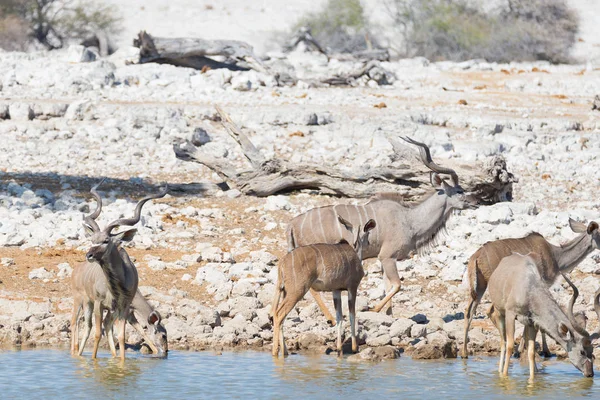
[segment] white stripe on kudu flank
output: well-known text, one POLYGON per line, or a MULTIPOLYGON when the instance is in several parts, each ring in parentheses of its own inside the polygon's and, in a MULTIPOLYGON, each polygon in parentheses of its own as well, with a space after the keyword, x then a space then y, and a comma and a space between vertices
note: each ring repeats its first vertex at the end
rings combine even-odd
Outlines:
POLYGON ((323 243, 327 242, 326 241, 326 236, 323 224, 323 220, 321 216, 321 208, 319 208, 318 211, 319 225, 321 229, 323 243))
MULTIPOLYGON (((357 213, 359 218, 359 222, 358 229, 362 229, 361 228, 363 225, 363 218, 359 207, 358 206, 354 206, 354 208, 356 212, 357 213)), ((353 239, 354 241, 354 238, 353 239)))
MULTIPOLYGON (((296 238, 296 241, 300 240, 303 243, 307 243, 307 241, 305 237, 304 236, 304 229, 303 231, 304 224, 309 213, 305 213, 301 223, 300 226, 299 232, 297 232, 298 236, 298 238, 296 238)), ((300 243, 295 243, 295 246, 298 246, 299 244, 300 243)))
POLYGON ((338 220, 338 215, 339 215, 335 208, 338 206, 333 206, 334 218, 335 218, 338 231, 339 237, 341 240, 343 237, 342 225, 338 220))

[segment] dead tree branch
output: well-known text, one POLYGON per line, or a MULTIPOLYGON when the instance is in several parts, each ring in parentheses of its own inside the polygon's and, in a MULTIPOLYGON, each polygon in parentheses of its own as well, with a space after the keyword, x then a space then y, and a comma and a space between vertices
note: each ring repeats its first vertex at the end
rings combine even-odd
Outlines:
MULTIPOLYGON (((216 107, 224 126, 231 137, 238 143, 253 169, 240 171, 232 163, 225 159, 218 159, 204 152, 189 141, 174 145, 174 151, 177 158, 202 164, 214 171, 230 186, 235 187, 244 194, 263 197, 279 193, 303 189, 313 189, 325 194, 332 194, 343 197, 360 198, 370 197, 378 193, 400 193, 408 200, 418 199, 431 189, 428 170, 416 160, 402 160, 406 162, 394 162, 392 166, 385 168, 360 168, 350 172, 345 172, 333 167, 310 164, 295 164, 285 160, 273 159, 265 159, 251 141, 220 107, 216 107)), ((483 205, 512 199, 512 184, 518 180, 508 171, 503 156, 494 156, 481 165, 448 165, 456 170, 461 179, 461 184, 465 190, 474 192, 483 205)), ((406 152, 406 147, 393 138, 389 137, 396 156, 406 152)))

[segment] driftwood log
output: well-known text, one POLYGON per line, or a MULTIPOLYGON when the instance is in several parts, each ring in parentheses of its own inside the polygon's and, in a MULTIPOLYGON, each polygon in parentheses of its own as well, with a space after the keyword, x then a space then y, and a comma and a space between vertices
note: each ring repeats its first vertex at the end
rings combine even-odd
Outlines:
POLYGON ((140 58, 139 63, 146 63, 150 62, 168 64, 198 69, 214 68, 226 68, 232 70, 243 70, 254 69, 261 72, 266 72, 264 65, 254 53, 252 46, 242 41, 224 40, 208 40, 197 38, 164 38, 152 36, 142 30, 134 41, 134 46, 140 48, 140 58), (217 56, 226 60, 221 61, 210 58, 217 56))
MULTIPOLYGON (((296 164, 277 159, 266 159, 249 139, 222 109, 217 106, 217 111, 221 118, 222 123, 231 137, 239 144, 252 169, 239 171, 228 159, 217 158, 204 152, 189 141, 174 145, 174 151, 177 158, 202 164, 217 173, 229 187, 233 186, 245 194, 261 197, 303 189, 312 189, 322 193, 354 198, 370 197, 378 193, 398 193, 403 195, 407 201, 416 200, 431 190, 429 170, 419 162, 415 155, 414 160, 406 160, 414 157, 402 157, 403 163, 395 161, 392 166, 385 168, 367 168, 349 172, 344 172, 333 167, 311 164, 296 164)), ((496 156, 479 165, 446 165, 456 170, 463 188, 474 193, 482 204, 491 204, 512 199, 512 184, 518 180, 508 171, 504 157, 496 156)), ((402 144, 395 138, 388 136, 396 156, 407 153, 407 146, 402 144)))

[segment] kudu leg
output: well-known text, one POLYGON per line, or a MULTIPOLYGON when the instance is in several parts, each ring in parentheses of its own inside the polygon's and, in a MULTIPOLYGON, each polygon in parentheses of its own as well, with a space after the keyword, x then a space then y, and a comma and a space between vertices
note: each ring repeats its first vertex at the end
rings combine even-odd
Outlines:
POLYGON ((552 356, 552 354, 549 349, 547 344, 545 331, 544 333, 542 330, 541 334, 542 346, 542 355, 547 358, 553 357, 552 356))
POLYGON ((342 349, 343 340, 342 342, 343 330, 343 322, 342 324, 343 315, 341 297, 341 291, 337 290, 332 292, 335 311, 336 311, 337 335, 337 340, 336 344, 338 356, 341 356, 343 352, 342 349))
POLYGON ((119 320, 119 325, 120 327, 118 341, 119 339, 120 352, 120 356, 121 360, 125 360, 125 334, 127 318, 122 318, 120 319, 119 320))
POLYGON ((527 348, 528 332, 527 328, 525 327, 523 331, 523 334, 520 342, 516 352, 512 355, 516 358, 520 358, 521 356, 527 348))
POLYGON ((101 307, 100 302, 96 302, 94 305, 94 317, 95 331, 94 344, 92 356, 93 359, 97 358, 97 354, 102 334, 102 323, 103 311, 101 307))
POLYGON ((310 289, 311 294, 316 302, 323 313, 327 321, 331 326, 335 326, 335 322, 333 317, 332 315, 326 306, 319 292, 316 291, 312 289, 310 289))
POLYGON ((514 348, 515 330, 515 320, 516 316, 511 313, 507 313, 505 316, 506 341, 505 363, 503 373, 504 376, 508 376, 508 371, 510 363, 511 358, 510 356, 513 352, 514 348))
POLYGON ((471 298, 468 305, 466 309, 465 323, 464 334, 464 340, 463 345, 462 358, 468 358, 468 333, 473 319, 477 308, 481 299, 478 295, 475 299, 471 298))
POLYGON ((282 321, 278 319, 276 315, 273 315, 273 331, 272 356, 274 357, 278 357, 279 351, 279 338, 280 326, 282 321))
POLYGON ((84 314, 85 328, 84 333, 81 340, 77 355, 81 356, 85 347, 87 341, 91 332, 92 327, 93 305, 89 303, 83 305, 84 310, 84 314))
POLYGON ((273 311, 273 317, 274 323, 273 327, 274 331, 273 344, 273 356, 278 356, 279 348, 281 348, 284 357, 288 355, 288 351, 285 342, 283 330, 283 326, 285 319, 289 313, 297 303, 305 294, 305 292, 295 293, 297 295, 293 297, 293 293, 287 292, 286 293, 279 304, 277 309, 273 311))
POLYGON ((106 315, 103 322, 105 335, 106 335, 110 350, 113 357, 117 357, 116 349, 114 341, 113 327, 114 325, 114 314, 109 310, 106 315))
MULTIPOLYGON (((385 276, 386 276, 391 284, 391 288, 383 300, 377 305, 373 309, 374 312, 379 312, 387 303, 391 301, 392 297, 399 292, 400 288, 401 282, 396 266, 396 259, 383 259, 382 262, 383 268, 385 276)), ((390 312, 391 310, 391 304, 390 306, 390 312)))
POLYGON ((71 329, 71 354, 74 355, 78 353, 79 337, 79 328, 78 324, 79 320, 79 316, 82 306, 82 301, 79 297, 75 297, 74 302, 70 327, 71 329))
POLYGON ((351 332, 352 348, 352 353, 358 353, 358 346, 356 336, 356 325, 355 312, 356 304, 357 288, 353 288, 348 290, 348 299, 349 319, 351 332))
POLYGON ((494 326, 498 329, 500 336, 500 356, 498 366, 498 372, 502 374, 504 366, 506 353, 506 333, 505 320, 500 314, 496 312, 493 304, 488 311, 487 314, 494 326))
POLYGON ((535 340, 537 333, 537 329, 532 325, 528 325, 525 329, 527 333, 528 341, 528 355, 530 375, 530 380, 533 381, 534 379, 536 367, 535 360, 535 340))

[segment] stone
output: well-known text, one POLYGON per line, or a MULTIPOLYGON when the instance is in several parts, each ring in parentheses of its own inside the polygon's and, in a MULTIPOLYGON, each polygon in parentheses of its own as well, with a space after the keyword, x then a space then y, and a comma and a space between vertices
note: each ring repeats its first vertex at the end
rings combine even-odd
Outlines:
POLYGON ((34 114, 33 110, 30 105, 25 103, 16 102, 12 103, 8 106, 8 110, 11 120, 20 121, 25 121, 34 119, 34 114))
POLYGON ((193 145, 198 147, 210 142, 211 142, 211 139, 206 130, 200 127, 196 127, 198 128, 195 128, 191 138, 191 141, 193 145))
POLYGON ((275 265, 278 260, 278 257, 266 251, 262 250, 257 250, 259 251, 254 251, 250 252, 250 258, 253 263, 257 263, 271 265, 275 265))
POLYGON ((418 324, 426 324, 428 321, 427 317, 423 314, 422 314, 418 313, 420 314, 416 314, 410 319, 412 320, 418 324))
POLYGON ((4 267, 9 267, 16 264, 13 258, 3 257, 0 260, 0 264, 4 267))
POLYGON ((427 334, 427 330, 426 325, 418 324, 416 324, 411 327, 410 336, 410 337, 415 338, 425 337, 427 334))
POLYGON ((382 326, 391 326, 394 321, 393 317, 382 313, 368 311, 366 312, 358 312, 356 318, 366 329, 370 331, 374 331, 378 330, 382 326))
POLYGON ((415 348, 411 355, 412 359, 442 359, 444 356, 442 349, 437 346, 423 342, 419 342, 415 347, 415 348))
POLYGON ((410 336, 412 326, 416 323, 410 319, 404 318, 400 318, 393 322, 389 329, 389 333, 391 337, 399 337, 410 336))
POLYGON ((299 335, 297 340, 299 349, 307 350, 319 348, 326 344, 326 339, 320 335, 316 334, 312 332, 304 332, 299 335))
POLYGON ((247 279, 241 279, 233 284, 232 295, 237 296, 254 297, 256 296, 256 292, 259 286, 258 284, 254 283, 247 279))
POLYGON ((233 318, 234 317, 240 313, 247 321, 251 321, 256 315, 256 310, 263 307, 258 299, 253 297, 237 297, 228 300, 227 303, 230 307, 229 316, 233 318))
POLYGON ((58 264, 57 269, 59 270, 57 276, 60 279, 64 279, 70 277, 71 277, 73 270, 68 263, 62 263, 58 264))
POLYGON ((163 261, 156 259, 155 259, 148 261, 148 264, 147 264, 149 268, 155 271, 159 271, 167 269, 167 263, 166 263, 163 261))
POLYGON ((376 337, 367 336, 366 343, 368 346, 378 347, 379 346, 383 346, 387 345, 391 343, 391 336, 388 334, 384 334, 376 337))
POLYGON ((28 277, 29 275, 29 279, 41 279, 41 280, 54 278, 54 274, 50 271, 47 270, 43 267, 42 267, 30 271, 28 277))
POLYGON ((265 204, 263 208, 267 211, 286 210, 290 210, 291 206, 288 196, 278 195, 271 195, 273 196, 268 196, 265 204))
POLYGON ((196 276, 193 282, 200 284, 205 282, 213 284, 223 283, 228 280, 224 272, 221 271, 220 264, 214 263, 210 263, 202 267, 198 268, 196 276))
POLYGON ((352 355, 347 358, 348 362, 379 362, 385 359, 397 359, 400 355, 399 350, 392 346, 383 346, 376 348, 368 347, 364 348, 357 354, 352 355))
POLYGON ((96 61, 98 54, 90 49, 81 45, 71 45, 68 49, 67 58, 67 62, 73 63, 90 62, 96 61))

